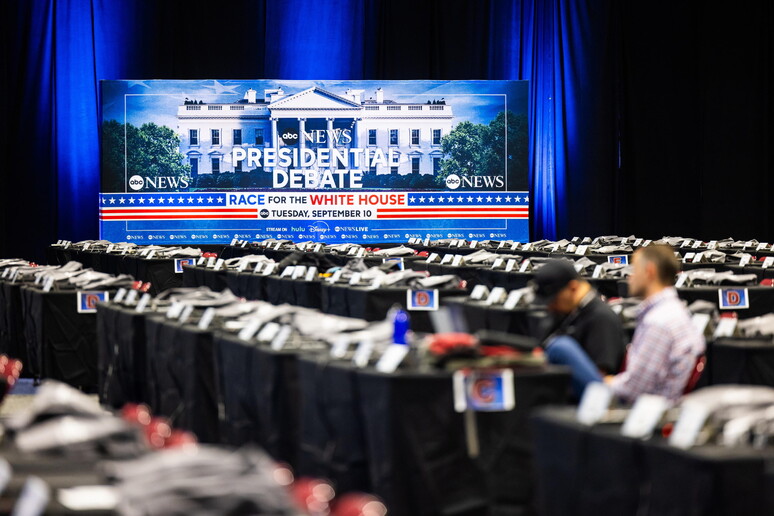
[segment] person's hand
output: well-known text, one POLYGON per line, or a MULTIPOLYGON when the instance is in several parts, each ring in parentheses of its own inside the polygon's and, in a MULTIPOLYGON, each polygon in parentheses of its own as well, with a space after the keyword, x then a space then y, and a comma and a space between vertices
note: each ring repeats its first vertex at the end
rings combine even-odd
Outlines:
POLYGON ((604 380, 605 384, 609 384, 608 385, 612 383, 615 377, 615 375, 606 375, 605 377, 604 375, 604 380))

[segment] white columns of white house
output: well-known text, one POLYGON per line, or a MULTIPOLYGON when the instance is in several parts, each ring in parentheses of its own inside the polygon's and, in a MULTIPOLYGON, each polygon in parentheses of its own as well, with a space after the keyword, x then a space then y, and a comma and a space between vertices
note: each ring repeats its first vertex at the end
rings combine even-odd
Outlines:
MULTIPOLYGON (((329 150, 334 148, 334 138, 332 137, 333 133, 333 126, 334 118, 326 118, 326 123, 327 123, 326 127, 327 131, 326 133, 327 139, 327 147, 329 150)), ((333 160, 331 160, 330 168, 332 171, 334 167, 333 160)), ((333 154, 329 154, 330 157, 333 154)))
MULTIPOLYGON (((363 119, 359 118, 353 118, 352 141, 352 148, 359 149, 359 122, 363 119)), ((353 154, 350 159, 350 168, 355 170, 355 158, 353 154)), ((360 157, 361 161, 362 161, 362 156, 360 157)), ((362 168, 362 163, 360 165, 362 168)))
MULTIPOLYGON (((278 142, 278 120, 275 116, 270 118, 271 124, 271 147, 277 151, 279 147, 278 142)), ((270 168, 273 170, 273 167, 270 168)))
MULTIPOLYGON (((299 138, 298 142, 299 148, 299 159, 301 159, 303 149, 306 147, 305 139, 304 134, 305 136, 305 126, 306 118, 302 118, 298 117, 299 127, 299 138)), ((301 168, 307 168, 302 166, 301 168)))

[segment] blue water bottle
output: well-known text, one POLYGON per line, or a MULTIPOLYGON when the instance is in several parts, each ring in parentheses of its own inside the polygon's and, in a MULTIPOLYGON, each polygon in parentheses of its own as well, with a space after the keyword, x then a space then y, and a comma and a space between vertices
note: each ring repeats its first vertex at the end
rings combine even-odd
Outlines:
POLYGON ((408 345, 407 334, 410 328, 410 322, 409 315, 406 311, 399 309, 394 312, 393 319, 393 326, 394 330, 393 335, 393 343, 398 344, 408 345))

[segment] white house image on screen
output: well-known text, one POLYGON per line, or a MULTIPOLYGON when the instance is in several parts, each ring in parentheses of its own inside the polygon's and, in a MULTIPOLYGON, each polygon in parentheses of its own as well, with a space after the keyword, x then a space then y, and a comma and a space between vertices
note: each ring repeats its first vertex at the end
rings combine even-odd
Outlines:
POLYGON ((181 140, 181 151, 192 168, 192 176, 204 174, 247 171, 246 162, 231 163, 232 150, 236 147, 278 147, 286 145, 280 137, 288 128, 295 128, 301 134, 322 130, 350 129, 352 142, 343 143, 330 140, 314 143, 301 138, 298 145, 309 148, 334 146, 342 150, 349 148, 380 148, 386 153, 391 150, 399 156, 399 165, 370 167, 366 172, 380 174, 433 174, 439 170, 442 156, 441 139, 452 130, 453 108, 442 99, 429 98, 423 103, 404 103, 385 99, 381 88, 376 90, 373 97, 363 98, 363 90, 348 90, 340 95, 315 87, 291 95, 287 94, 280 88, 264 90, 264 99, 259 99, 255 89, 248 89, 242 100, 232 103, 200 103, 189 101, 178 107, 178 129, 181 140))

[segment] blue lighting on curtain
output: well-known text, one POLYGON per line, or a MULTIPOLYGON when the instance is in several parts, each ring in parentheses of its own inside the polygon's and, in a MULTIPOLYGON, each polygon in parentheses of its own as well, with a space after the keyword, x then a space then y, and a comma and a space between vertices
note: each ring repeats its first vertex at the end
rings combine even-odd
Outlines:
POLYGON ((266 59, 266 78, 307 80, 322 79, 364 79, 364 68, 365 33, 373 29, 366 25, 365 14, 366 2, 362 0, 283 0, 282 2, 267 2, 266 59))
MULTIPOLYGON (((34 116, 41 120, 37 123, 50 130, 58 215, 58 237, 73 240, 97 236, 97 194, 99 190, 99 80, 104 79, 148 79, 155 62, 142 52, 144 37, 143 24, 154 16, 157 3, 106 0, 32 0, 37 28, 44 34, 25 35, 30 45, 41 45, 35 54, 38 83, 26 85, 31 92, 40 91, 34 116)), ((584 30, 588 8, 582 0, 515 0, 489 3, 489 21, 470 28, 469 39, 489 33, 489 79, 530 80, 530 181, 532 193, 532 238, 555 238, 566 231, 570 154, 583 151, 572 146, 579 125, 575 95, 584 79, 584 30)), ((380 79, 378 56, 393 49, 377 48, 379 31, 400 29, 395 27, 380 27, 376 14, 391 6, 368 0, 267 0, 265 4, 265 33, 258 31, 250 51, 265 52, 265 69, 248 73, 257 78, 296 79, 380 79)), ((237 41, 248 42, 250 37, 242 34, 237 41)), ((189 49, 154 49, 158 52, 189 49)))
POLYGON ((51 77, 46 90, 36 97, 38 104, 34 110, 39 114, 51 114, 47 125, 51 135, 54 173, 56 178, 57 233, 62 238, 77 240, 97 237, 97 201, 99 189, 99 166, 100 162, 98 109, 99 79, 123 78, 126 70, 129 36, 138 37, 130 22, 136 18, 130 15, 131 3, 91 0, 37 0, 36 9, 45 15, 43 44, 37 65, 40 70, 51 70, 51 77))
POLYGON ((530 173, 533 238, 555 239, 567 223, 568 172, 569 162, 568 152, 576 124, 574 92, 584 47, 581 37, 583 23, 578 3, 555 0, 515 0, 511 2, 494 2, 491 14, 490 46, 493 50, 490 54, 490 79, 530 80, 530 173))

